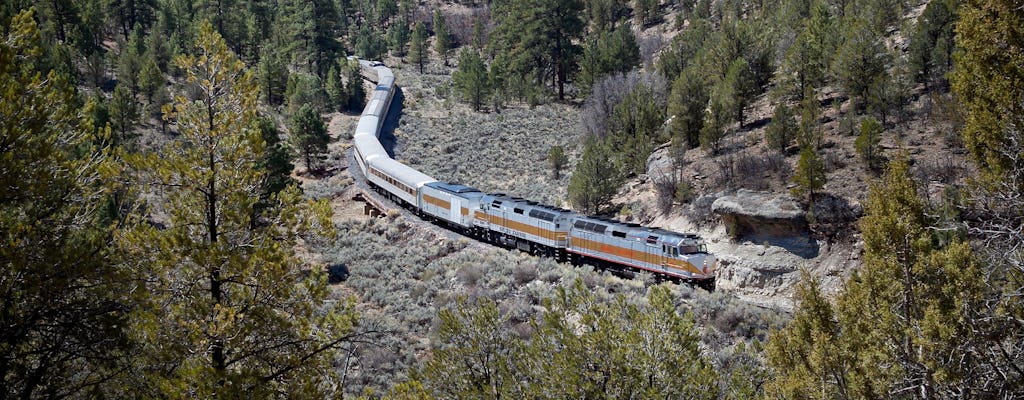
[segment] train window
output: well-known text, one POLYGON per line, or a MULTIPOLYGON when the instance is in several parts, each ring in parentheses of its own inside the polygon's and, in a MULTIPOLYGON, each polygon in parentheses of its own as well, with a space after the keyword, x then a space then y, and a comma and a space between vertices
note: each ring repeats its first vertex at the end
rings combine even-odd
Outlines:
POLYGON ((514 208, 514 212, 518 214, 523 214, 524 212, 524 210, 520 208, 514 208))
POLYGON ((627 235, 623 232, 616 231, 612 231, 612 235, 615 237, 621 238, 625 238, 626 236, 627 235))
POLYGON ((604 234, 607 228, 607 226, 603 225, 595 224, 594 228, 594 232, 600 234, 604 234))
POLYGON ((586 225, 586 222, 584 221, 578 220, 573 224, 574 228, 579 229, 585 229, 586 225))
POLYGON ((536 218, 540 218, 540 211, 536 210, 531 210, 528 214, 529 217, 536 218))

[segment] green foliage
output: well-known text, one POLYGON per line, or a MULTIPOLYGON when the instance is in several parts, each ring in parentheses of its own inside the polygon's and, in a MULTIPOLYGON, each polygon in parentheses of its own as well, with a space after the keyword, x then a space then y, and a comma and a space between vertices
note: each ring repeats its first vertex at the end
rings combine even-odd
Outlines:
POLYGON ((516 94, 532 103, 538 103, 536 89, 545 87, 548 81, 557 89, 558 99, 564 99, 564 85, 576 71, 578 66, 579 47, 575 44, 581 37, 585 26, 581 18, 583 7, 582 0, 540 0, 524 1, 502 0, 494 3, 492 13, 496 26, 491 36, 491 46, 497 57, 505 58, 506 71, 526 86, 518 90, 516 94))
POLYGON ((717 154, 720 148, 721 142, 725 137, 728 124, 734 120, 736 107, 736 84, 733 80, 723 79, 714 85, 711 90, 710 104, 704 116, 704 122, 701 129, 699 138, 701 147, 710 154, 717 154))
POLYGON ((794 293, 796 305, 793 320, 782 330, 774 333, 766 347, 765 353, 769 367, 777 373, 766 386, 767 397, 784 398, 827 399, 842 397, 846 391, 849 356, 845 353, 839 340, 841 332, 834 308, 821 292, 819 281, 804 270, 794 293))
MULTIPOLYGON (((955 58, 955 65, 951 77, 952 89, 968 117, 962 133, 965 145, 983 172, 997 176, 1003 175, 1014 168, 1012 161, 1014 155, 1003 151, 1009 142, 1011 125, 1024 113, 1024 85, 1018 83, 1024 81, 1024 46, 1017 45, 1024 42, 1024 34, 1020 27, 1024 26, 1024 11, 1012 1, 996 0, 966 0, 961 8, 960 19, 956 27, 956 46, 962 50, 955 58)), ((1016 190, 1022 190, 1018 183, 1016 190)))
POLYGON ((474 111, 479 111, 481 107, 488 98, 491 90, 490 78, 488 68, 480 56, 476 49, 468 48, 464 48, 460 54, 458 64, 458 68, 452 75, 452 81, 456 90, 464 99, 470 103, 474 111))
POLYGON ((860 129, 860 133, 855 141, 855 148, 859 156, 869 170, 874 170, 881 167, 882 155, 882 150, 880 146, 881 136, 884 130, 883 126, 876 119, 868 117, 861 121, 860 129))
POLYGON ((696 148, 700 143, 700 133, 704 124, 704 115, 709 99, 709 94, 701 74, 697 68, 687 68, 676 78, 672 85, 672 89, 668 101, 668 108, 667 112, 671 117, 669 128, 673 135, 684 139, 689 148, 696 148))
POLYGON ((960 2, 956 0, 942 0, 928 3, 922 15, 918 18, 911 37, 908 49, 909 70, 916 82, 926 83, 926 87, 930 85, 938 85, 941 89, 947 82, 946 74, 953 69, 954 27, 958 19, 956 10, 960 2))
POLYGON ((658 22, 662 19, 662 14, 659 0, 635 0, 634 14, 640 26, 650 26, 658 22))
POLYGON ((615 154, 604 144, 596 140, 590 140, 585 145, 580 161, 577 165, 571 177, 568 188, 568 201, 584 213, 595 213, 602 207, 608 205, 622 182, 623 176, 615 166, 607 161, 614 159, 615 154))
POLYGON ((452 37, 448 29, 446 20, 445 18, 439 9, 435 9, 433 15, 433 28, 435 39, 435 51, 441 58, 445 66, 448 66, 448 60, 450 52, 453 48, 452 37))
POLYGON ((355 47, 355 54, 364 59, 376 60, 381 59, 385 54, 387 50, 387 42, 383 33, 377 30, 377 28, 369 25, 364 25, 358 32, 355 47))
POLYGON ((783 102, 776 105, 771 121, 765 131, 765 141, 768 148, 784 154, 797 135, 799 128, 789 108, 783 102))
POLYGON ((263 159, 257 164, 257 168, 266 172, 262 184, 261 198, 268 201, 273 196, 282 191, 289 185, 296 183, 290 176, 293 169, 292 158, 292 151, 287 144, 280 139, 280 133, 275 121, 270 116, 261 116, 256 123, 261 138, 267 146, 263 159))
POLYGON ((337 111, 348 104, 348 93, 346 90, 345 83, 341 76, 341 72, 338 67, 336 62, 330 69, 327 75, 325 91, 326 91, 329 108, 337 111))
POLYGON ((4 148, 0 163, 0 288, 3 292, 0 317, 0 357, 2 361, 0 398, 90 397, 102 392, 105 377, 116 375, 124 366, 118 359, 127 350, 123 328, 132 297, 133 279, 115 261, 110 242, 117 221, 104 218, 102 205, 112 194, 116 168, 106 152, 98 150, 102 138, 110 131, 89 121, 92 103, 82 107, 75 101, 73 87, 66 78, 51 71, 39 71, 43 43, 31 10, 12 15, 0 42, 0 140, 4 148))
MULTIPOLYGON (((702 55, 701 51, 712 34, 711 27, 708 22, 702 19, 692 20, 689 26, 673 39, 672 43, 659 57, 657 65, 658 70, 665 76, 676 81, 679 76, 692 65, 698 64, 702 55)), ((702 78, 707 74, 701 74, 702 78)))
POLYGON ((868 96, 869 89, 877 77, 886 73, 886 68, 891 61, 891 56, 883 45, 880 34, 876 31, 871 29, 867 21, 857 19, 849 22, 844 32, 845 41, 837 50, 832 66, 836 81, 842 89, 844 94, 854 100, 858 108, 864 107, 868 96))
POLYGON ((134 145, 134 140, 138 135, 133 131, 140 117, 140 112, 137 101, 130 92, 127 84, 123 85, 119 84, 115 88, 113 95, 109 103, 109 112, 111 125, 115 132, 113 144, 121 146, 130 147, 134 145))
POLYGON ((632 395, 647 398, 680 398, 709 399, 717 397, 717 377, 708 360, 701 353, 692 315, 677 312, 669 290, 662 286, 652 286, 644 303, 630 303, 621 295, 610 301, 600 301, 579 279, 571 287, 558 289, 554 296, 544 299, 545 312, 530 324, 531 333, 523 336, 513 334, 509 320, 492 300, 484 298, 474 303, 460 301, 455 310, 440 311, 439 344, 423 370, 424 385, 438 396, 456 398, 620 398, 632 395))
POLYGON ((603 75, 619 72, 626 72, 640 65, 640 52, 634 34, 628 25, 623 25, 611 31, 604 31, 590 37, 584 47, 581 62, 581 68, 578 79, 581 90, 584 97, 589 94, 591 86, 603 75))
POLYGON ((286 92, 288 84, 291 80, 284 53, 280 51, 270 42, 266 42, 263 47, 261 54, 260 60, 257 66, 257 74, 261 93, 268 104, 275 105, 280 105, 287 99, 286 92))
POLYGON ((646 84, 639 84, 615 107, 609 121, 609 132, 605 143, 618 151, 613 160, 620 172, 629 175, 637 175, 646 173, 646 162, 654 148, 655 143, 663 141, 662 128, 665 118, 664 104, 659 102, 657 97, 651 87, 646 84))
POLYGON ((142 282, 150 298, 146 305, 132 309, 131 334, 138 344, 135 371, 128 379, 140 379, 133 395, 141 397, 178 397, 192 395, 203 397, 269 396, 283 392, 322 397, 330 395, 334 375, 329 372, 334 353, 357 323, 351 302, 326 303, 328 292, 323 271, 303 267, 294 250, 299 235, 331 235, 330 210, 325 203, 305 203, 294 186, 274 195, 274 205, 257 211, 266 171, 255 167, 265 158, 266 148, 256 121, 257 84, 209 23, 203 23, 195 47, 197 55, 176 57, 175 62, 206 96, 193 101, 180 95, 166 115, 180 128, 180 139, 168 144, 161 152, 130 157, 129 162, 146 184, 140 188, 160 197, 148 206, 167 216, 162 225, 140 224, 124 234, 122 240, 130 264, 149 275, 142 282))
POLYGON ((303 106, 308 105, 312 106, 316 110, 324 110, 328 109, 328 98, 327 93, 319 78, 313 75, 297 72, 288 75, 288 80, 285 92, 285 96, 287 100, 287 109, 288 113, 293 114, 297 113, 303 106))
POLYGON ((561 171, 568 162, 568 158, 565 153, 563 147, 555 145, 551 147, 547 155, 547 160, 548 164, 551 169, 555 180, 560 179, 561 171))
POLYGON ((408 57, 409 62, 418 66, 420 72, 422 75, 424 65, 428 60, 428 50, 426 42, 427 35, 426 30, 422 22, 417 22, 413 30, 408 57))
POLYGON ((388 46, 392 54, 398 57, 404 57, 406 54, 406 49, 411 34, 408 23, 402 20, 389 27, 387 32, 388 40, 388 46))
POLYGON ((793 181, 796 185, 793 189, 793 195, 800 197, 805 197, 809 201, 813 201, 816 192, 823 188, 826 182, 826 172, 823 160, 819 156, 817 150, 811 146, 802 146, 797 166, 793 176, 793 181))
POLYGON ((819 122, 820 108, 820 104, 813 88, 808 87, 800 104, 800 116, 799 129, 797 139, 798 144, 801 148, 812 147, 816 150, 821 147, 822 135, 819 122))
POLYGON ((882 397, 903 389, 913 398, 947 398, 966 390, 987 392, 975 383, 981 368, 990 361, 963 358, 964 351, 974 352, 989 346, 979 334, 978 313, 984 307, 985 281, 977 278, 983 274, 968 245, 958 241, 939 249, 928 215, 931 211, 918 195, 918 185, 910 176, 905 155, 893 161, 882 179, 872 185, 860 225, 864 240, 863 266, 849 281, 833 307, 823 297, 813 281, 806 277, 797 292, 798 307, 792 324, 772 337, 766 353, 776 375, 766 390, 769 395, 788 398, 861 398, 882 397))
POLYGON ((731 63, 728 69, 723 83, 731 86, 731 93, 733 97, 732 102, 734 109, 733 113, 736 121, 737 119, 742 129, 744 122, 744 109, 751 103, 758 92, 757 82, 754 81, 754 74, 746 60, 742 58, 738 58, 731 63))
POLYGON ((346 78, 345 91, 347 98, 345 104, 345 108, 351 112, 358 112, 362 110, 365 104, 366 91, 363 85, 363 79, 359 64, 353 61, 346 64, 346 78))
POLYGON ((289 121, 290 141, 297 154, 302 157, 307 171, 312 171, 319 168, 319 163, 327 152, 327 146, 330 139, 326 125, 318 112, 308 104, 301 107, 297 113, 293 114, 289 121))
POLYGON ((810 16, 806 17, 803 29, 797 30, 795 41, 786 51, 780 68, 782 73, 781 80, 788 89, 782 90, 802 100, 807 89, 811 87, 817 87, 824 84, 826 75, 835 46, 836 38, 836 25, 830 15, 828 5, 821 1, 815 1, 810 4, 810 16))

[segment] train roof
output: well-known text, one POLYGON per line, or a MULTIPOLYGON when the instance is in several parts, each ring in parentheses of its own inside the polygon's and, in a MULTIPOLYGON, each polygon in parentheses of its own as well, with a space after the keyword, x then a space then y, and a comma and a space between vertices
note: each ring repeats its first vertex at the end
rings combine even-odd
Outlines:
POLYGON ((575 220, 574 227, 580 229, 600 234, 612 234, 611 231, 617 232, 621 235, 638 240, 649 241, 654 241, 668 245, 677 246, 686 243, 702 242, 702 238, 696 234, 690 233, 682 233, 656 227, 646 227, 638 224, 621 222, 610 218, 598 216, 578 216, 575 220))
POLYGON ((453 193, 462 194, 462 193, 481 192, 478 189, 464 185, 460 184, 440 181, 435 181, 426 185, 433 188, 453 193))
POLYGON ((369 161, 371 166, 409 186, 415 188, 421 185, 436 181, 435 179, 415 169, 390 158, 382 157, 369 161))

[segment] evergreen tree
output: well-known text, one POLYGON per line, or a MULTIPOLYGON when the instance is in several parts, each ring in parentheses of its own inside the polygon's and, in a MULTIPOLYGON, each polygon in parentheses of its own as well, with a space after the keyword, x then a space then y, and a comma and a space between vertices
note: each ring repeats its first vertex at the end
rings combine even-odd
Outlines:
POLYGON ((265 42, 262 48, 260 60, 257 67, 257 74, 261 93, 269 104, 274 105, 279 105, 283 103, 286 98, 285 93, 290 77, 284 53, 278 50, 277 47, 270 42, 265 42))
POLYGON ((910 67, 910 71, 916 82, 925 83, 926 88, 930 85, 938 83, 941 87, 947 73, 952 70, 953 65, 954 35, 954 27, 957 20, 956 10, 960 1, 954 0, 939 1, 929 2, 924 11, 918 18, 911 37, 908 49, 908 56, 910 67))
POLYGON ((609 122, 609 134, 606 141, 617 153, 614 159, 619 171, 628 175, 637 175, 646 173, 646 162, 654 148, 654 144, 661 141, 661 128, 664 122, 664 104, 658 102, 658 98, 650 87, 642 83, 632 90, 614 109, 609 122))
POLYGON ((815 93, 814 89, 809 87, 806 91, 800 104, 800 121, 797 142, 801 149, 807 147, 811 147, 816 150, 821 147, 822 134, 819 121, 820 109, 819 102, 815 93))
POLYGON ((110 121, 115 132, 114 141, 114 145, 129 147, 133 146, 136 135, 134 131, 135 126, 140 116, 140 111, 138 107, 138 103, 127 87, 127 84, 119 84, 115 88, 112 98, 109 104, 110 121))
POLYGON ((104 217, 102 204, 111 196, 114 181, 107 171, 118 171, 106 153, 97 149, 108 130, 89 121, 92 103, 83 108, 75 101, 73 85, 53 71, 38 71, 43 43, 31 10, 12 15, 0 42, 0 142, 4 148, 0 163, 0 269, 0 323, 3 327, 0 336, 0 398, 94 397, 107 393, 108 379, 119 375, 126 368, 119 360, 128 350, 123 330, 127 310, 133 306, 134 279, 117 265, 111 239, 120 220, 104 217))
POLYGON ((823 160, 820 157, 815 147, 811 146, 802 146, 796 170, 792 179, 796 185, 793 189, 794 196, 803 197, 807 200, 809 204, 812 204, 815 198, 815 194, 823 188, 826 182, 826 172, 823 160))
POLYGON ((408 58, 410 63, 417 65, 420 73, 422 74, 424 65, 428 60, 428 53, 426 41, 426 29, 422 22, 417 22, 413 31, 408 58))
POLYGON ((874 170, 880 167, 881 157, 881 149, 880 144, 883 127, 876 119, 869 117, 861 120, 860 133, 855 141, 855 148, 859 156, 869 170, 874 170))
POLYGON ((668 103, 667 113, 672 117, 669 127, 673 135, 681 136, 686 142, 689 148, 695 148, 700 145, 700 135, 704 122, 704 115, 709 99, 708 91, 698 69, 695 67, 686 69, 674 80, 668 103))
POLYGON ((341 76, 337 63, 335 63, 329 70, 326 82, 326 90, 331 110, 338 110, 347 105, 348 99, 348 94, 345 87, 344 81, 341 76))
POLYGON ((403 20, 400 20, 388 28, 388 44, 392 54, 398 57, 404 57, 407 52, 406 48, 409 41, 410 35, 409 26, 407 22, 403 20))
POLYGON ((837 82, 843 90, 844 94, 853 99, 858 108, 863 107, 868 97, 868 91, 873 81, 879 76, 885 74, 886 68, 890 63, 891 57, 881 41, 881 35, 871 29, 866 21, 858 19, 849 22, 844 34, 845 41, 837 50, 832 66, 837 82))
POLYGON ((560 179, 561 170, 563 169, 568 160, 567 156, 566 156, 562 147, 557 145, 550 148, 547 157, 548 164, 556 180, 560 179))
POLYGON ((728 78, 719 81, 712 87, 709 106, 704 115, 704 121, 699 135, 700 146, 711 154, 716 154, 720 147, 721 142, 725 137, 728 124, 734 120, 736 107, 736 91, 737 85, 733 79, 728 78))
POLYGON ((747 61, 742 58, 738 58, 731 63, 727 71, 725 79, 725 83, 732 86, 731 93, 734 98, 731 102, 734 108, 733 114, 735 118, 739 123, 741 129, 744 124, 744 109, 752 102, 758 91, 753 74, 747 61))
POLYGON ((433 27, 435 38, 435 51, 443 61, 444 65, 448 67, 448 60, 449 54, 453 47, 451 34, 448 29, 446 21, 440 10, 434 10, 433 17, 433 27))
POLYGON ((345 86, 345 90, 347 94, 346 108, 352 112, 357 112, 362 110, 365 104, 366 91, 363 86, 363 79, 358 62, 352 62, 347 65, 346 70, 347 77, 345 86))
POLYGON ((292 146, 303 160, 307 171, 312 171, 317 168, 320 160, 327 152, 327 146, 330 139, 326 126, 318 112, 308 104, 301 107, 297 113, 292 115, 289 121, 290 138, 292 146))
MULTIPOLYGON (((1024 79, 1024 46, 1016 45, 1024 42, 1024 35, 1018 27, 1024 26, 1024 11, 1012 1, 1002 0, 965 0, 957 27, 956 44, 962 50, 955 59, 955 65, 951 77, 952 89, 963 106, 967 116, 962 134, 965 145, 983 172, 998 176, 1006 174, 1015 168, 1012 161, 1014 155, 1003 151, 1012 140, 1019 140, 1020 134, 1011 134, 1015 130, 1020 132, 1021 126, 1013 126, 1024 112, 1024 85, 1017 84, 1024 79)), ((1015 190, 1024 190, 1019 183, 1015 190)))
POLYGON ((639 66, 641 60, 640 53, 635 36, 629 26, 623 25, 611 31, 601 32, 591 37, 584 47, 581 63, 581 70, 578 78, 580 87, 584 96, 589 95, 590 87, 603 75, 621 72, 627 72, 639 66))
MULTIPOLYGON (((495 3, 492 10, 496 24, 491 40, 492 47, 499 56, 504 56, 508 61, 508 71, 516 75, 518 79, 534 88, 544 87, 548 81, 556 89, 559 100, 564 100, 565 84, 577 70, 579 49, 575 43, 582 35, 585 26, 581 18, 583 7, 582 0, 544 0, 522 1, 502 0, 495 3)), ((530 101, 536 101, 536 95, 526 87, 523 94, 530 101)))
POLYGON ((452 75, 452 81, 456 90, 464 99, 470 103, 474 111, 480 111, 481 105, 485 102, 489 95, 491 88, 488 70, 476 49, 469 48, 465 48, 460 52, 458 68, 452 75))
POLYGON ((140 346, 137 370, 143 379, 134 395, 144 397, 207 397, 270 396, 282 393, 301 393, 317 397, 328 396, 333 386, 332 362, 334 352, 346 339, 357 320, 349 302, 327 303, 328 290, 323 270, 303 268, 294 250, 299 234, 330 233, 330 210, 325 203, 305 203, 294 186, 275 195, 276 205, 257 212, 266 171, 257 168, 267 150, 256 123, 257 84, 209 23, 202 23, 195 47, 196 55, 177 57, 175 63, 204 96, 193 100, 179 95, 165 117, 174 119, 181 135, 161 152, 130 158, 151 192, 161 194, 162 199, 149 205, 155 214, 168 216, 159 224, 143 224, 124 235, 124 244, 135 264, 152 275, 144 281, 152 297, 151 303, 133 310, 132 331, 140 346))
POLYGON ((795 309, 792 321, 783 329, 772 335, 765 350, 767 364, 777 373, 765 388, 766 398, 789 398, 820 399, 849 398, 849 357, 843 345, 841 328, 834 308, 822 293, 819 281, 804 270, 794 292, 795 309))
POLYGON ((769 148, 785 155, 786 150, 792 143, 798 132, 798 128, 790 109, 783 103, 779 103, 775 108, 771 121, 765 131, 765 141, 769 148))
POLYGON ((634 11, 638 24, 645 27, 653 25, 662 19, 662 14, 660 8, 660 0, 634 0, 635 2, 634 11))
POLYGON ((567 189, 569 202, 582 212, 587 213, 595 213, 602 207, 608 204, 617 191, 622 180, 622 176, 615 166, 608 162, 614 157, 614 153, 604 144, 592 139, 585 144, 583 154, 572 175, 567 189))
POLYGON ((268 116, 260 116, 256 122, 261 138, 267 146, 263 159, 257 163, 257 168, 266 172, 262 183, 261 199, 265 202, 269 202, 277 194, 285 190, 288 186, 297 183, 290 175, 293 169, 291 148, 280 139, 280 132, 274 119, 268 116))

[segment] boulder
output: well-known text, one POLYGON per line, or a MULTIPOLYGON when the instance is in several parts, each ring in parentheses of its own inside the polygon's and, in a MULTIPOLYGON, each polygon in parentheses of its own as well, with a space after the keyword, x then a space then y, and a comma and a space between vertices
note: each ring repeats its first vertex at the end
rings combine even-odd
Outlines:
POLYGON ((805 211, 801 204, 790 196, 740 189, 733 193, 721 196, 712 203, 712 212, 721 216, 722 221, 731 237, 759 244, 765 243, 785 248, 791 252, 806 258, 814 258, 818 252, 817 242, 811 239, 805 211))

